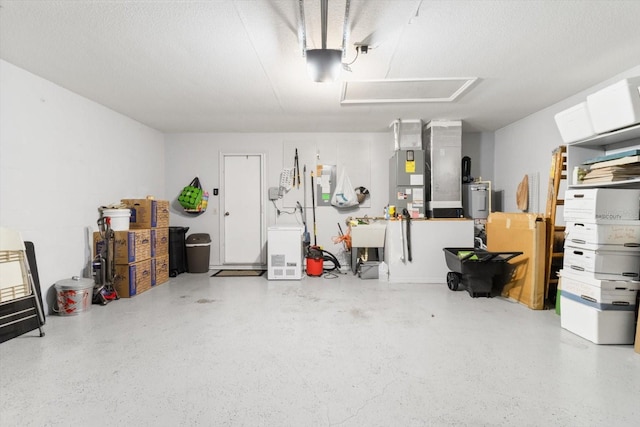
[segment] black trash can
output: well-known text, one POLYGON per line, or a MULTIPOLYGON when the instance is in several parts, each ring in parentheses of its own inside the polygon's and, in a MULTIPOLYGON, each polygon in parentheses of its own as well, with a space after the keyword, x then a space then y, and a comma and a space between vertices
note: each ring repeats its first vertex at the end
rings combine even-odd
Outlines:
POLYGON ((186 250, 185 239, 186 233, 189 229, 189 227, 175 226, 171 226, 169 229, 169 277, 175 277, 179 274, 183 273, 187 271, 186 250))
POLYGON ((211 239, 209 234, 203 233, 195 233, 188 236, 186 241, 187 259, 187 271, 190 273, 205 273, 209 271, 210 251, 211 239))

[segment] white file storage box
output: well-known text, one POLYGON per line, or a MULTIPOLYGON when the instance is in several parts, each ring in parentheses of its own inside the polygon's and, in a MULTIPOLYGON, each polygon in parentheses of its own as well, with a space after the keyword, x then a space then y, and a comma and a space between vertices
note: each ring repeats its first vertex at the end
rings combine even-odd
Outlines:
POLYGON ((592 126, 586 102, 581 103, 559 113, 554 116, 561 137, 565 143, 569 143, 588 138, 596 134, 592 126))
POLYGON ((568 246, 591 250, 603 250, 626 251, 636 252, 640 250, 640 221, 597 220, 592 222, 567 222, 565 244, 568 246))
POLYGON ((565 277, 575 281, 579 281, 588 285, 600 288, 609 291, 640 291, 640 281, 626 280, 615 280, 597 279, 593 277, 582 274, 578 271, 564 268, 559 272, 562 279, 562 283, 564 284, 565 277))
POLYGON ((561 296, 561 327, 594 343, 599 344, 617 344, 622 345, 633 344, 634 340, 635 324, 635 312, 632 310, 628 311, 620 310, 599 310, 576 301, 565 296, 561 296))
POLYGON ((581 299, 583 303, 587 304, 599 309, 628 309, 635 310, 639 282, 629 281, 610 281, 604 280, 575 278, 573 276, 562 274, 561 289, 562 294, 567 293, 581 299))
POLYGON ((595 132, 600 133, 607 132, 640 123, 640 76, 636 77, 624 79, 601 90, 591 95, 587 96, 587 103, 588 109, 595 132))
POLYGON ((640 190, 632 189, 623 189, 596 188, 592 189, 570 189, 565 192, 564 219, 568 222, 575 222, 601 220, 636 220, 640 219, 639 213, 640 207, 640 190))
POLYGON ((569 269, 576 272, 580 276, 592 277, 596 279, 613 280, 638 280, 640 269, 640 254, 636 253, 608 251, 599 250, 595 251, 588 250, 566 246, 564 252, 564 269, 569 269))

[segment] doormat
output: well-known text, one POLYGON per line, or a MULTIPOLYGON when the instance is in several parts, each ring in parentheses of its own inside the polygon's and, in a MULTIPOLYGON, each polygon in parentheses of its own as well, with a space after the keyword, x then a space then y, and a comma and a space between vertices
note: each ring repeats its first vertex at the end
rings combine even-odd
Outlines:
POLYGON ((210 276, 213 277, 255 277, 262 276, 265 272, 265 270, 220 270, 210 276))

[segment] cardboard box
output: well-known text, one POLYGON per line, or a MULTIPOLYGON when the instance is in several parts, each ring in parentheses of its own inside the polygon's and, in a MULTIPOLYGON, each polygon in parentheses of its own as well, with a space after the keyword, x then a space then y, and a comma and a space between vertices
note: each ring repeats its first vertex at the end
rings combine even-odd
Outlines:
POLYGON ((167 282, 169 279, 169 259, 168 255, 167 255, 151 259, 151 287, 167 282))
POLYGON ((636 329, 635 344, 634 348, 635 352, 640 354, 640 317, 639 315, 636 329))
POLYGON ((114 285, 119 297, 127 298, 135 296, 148 290, 151 288, 151 279, 152 275, 151 266, 151 259, 147 259, 147 260, 125 265, 116 265, 116 276, 114 281, 114 285))
POLYGON ((156 208, 157 222, 156 224, 157 228, 169 228, 169 201, 165 200, 156 200, 156 208))
POLYGON ((130 227, 132 229, 169 228, 169 201, 149 199, 122 199, 121 202, 131 209, 130 227))
POLYGON ((151 257, 161 257, 169 254, 169 228, 156 228, 150 230, 151 248, 151 257))
POLYGON ((536 214, 495 212, 490 214, 486 225, 487 233, 487 246, 489 251, 498 252, 509 252, 520 251, 524 253, 512 259, 509 263, 513 270, 502 291, 503 296, 522 303, 530 308, 538 310, 544 309, 545 297, 546 232, 546 221, 544 217, 536 214))
MULTIPOLYGON (((151 258, 151 251, 150 230, 144 230, 115 231, 115 251, 114 260, 116 264, 127 264, 145 260, 151 258)), ((104 242, 99 232, 94 232, 93 238, 94 240, 94 256, 101 252, 104 246, 104 242)))

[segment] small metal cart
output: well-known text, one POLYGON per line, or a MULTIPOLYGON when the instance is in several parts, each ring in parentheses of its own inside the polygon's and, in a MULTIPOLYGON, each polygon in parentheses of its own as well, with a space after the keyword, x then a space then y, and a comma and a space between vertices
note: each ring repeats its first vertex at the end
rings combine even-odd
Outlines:
POLYGON ((503 274, 507 265, 507 261, 517 256, 522 254, 522 252, 490 252, 485 250, 472 248, 443 248, 445 255, 446 264, 451 271, 447 273, 447 285, 450 290, 457 291, 461 284, 473 298, 481 296, 491 297, 495 277, 503 274))

